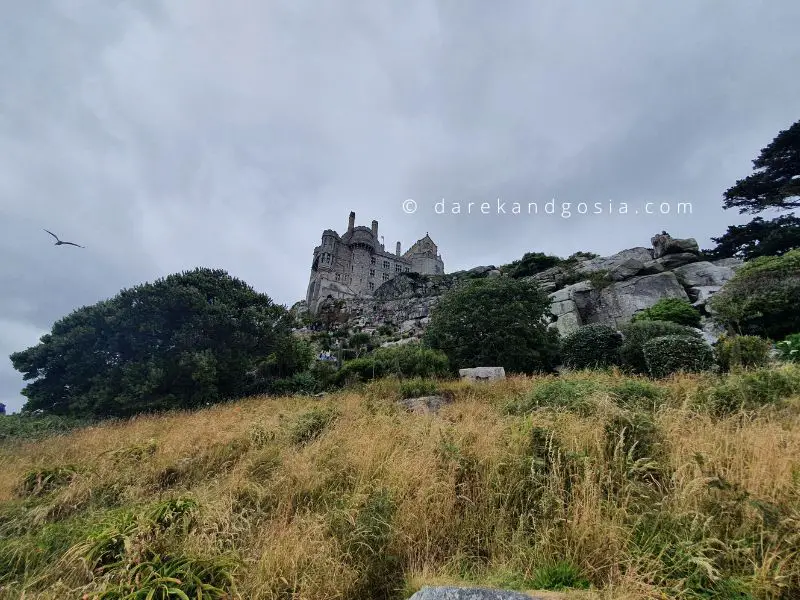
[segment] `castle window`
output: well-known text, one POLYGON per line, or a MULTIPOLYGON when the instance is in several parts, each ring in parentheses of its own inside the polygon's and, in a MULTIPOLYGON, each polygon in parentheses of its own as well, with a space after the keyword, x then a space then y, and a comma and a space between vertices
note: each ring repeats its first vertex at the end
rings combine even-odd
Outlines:
POLYGON ((383 268, 387 270, 389 269, 389 261, 383 261, 383 268))
POLYGON ((383 280, 384 282, 389 280, 389 276, 388 273, 384 273, 383 276, 383 280))
POLYGON ((407 272, 411 271, 410 270, 410 267, 409 266, 405 266, 405 267, 404 271, 407 272))
POLYGON ((402 267, 400 264, 396 264, 395 267, 395 272, 400 274, 402 267))
POLYGON ((369 282, 369 287, 370 291, 373 291, 374 289, 374 282, 369 282))
POLYGON ((370 269, 369 275, 370 277, 374 277, 375 275, 375 269, 370 269))
POLYGON ((341 277, 340 278, 340 273, 336 273, 335 276, 335 281, 340 281, 341 277))
POLYGON ((375 256, 372 256, 371 259, 371 264, 374 265, 376 264, 376 260, 375 256))

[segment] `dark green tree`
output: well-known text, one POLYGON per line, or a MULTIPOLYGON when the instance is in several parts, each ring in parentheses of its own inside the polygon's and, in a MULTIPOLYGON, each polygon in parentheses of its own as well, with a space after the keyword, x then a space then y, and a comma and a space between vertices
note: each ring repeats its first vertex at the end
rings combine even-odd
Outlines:
POLYGON ((748 260, 762 256, 779 256, 793 249, 800 248, 800 219, 790 214, 766 221, 758 216, 746 225, 729 226, 727 232, 720 237, 711 239, 717 244, 715 249, 704 252, 708 258, 713 259, 734 257, 748 260))
POLYGON ((447 355, 451 366, 456 369, 483 366, 503 366, 508 372, 527 373, 552 370, 558 362, 559 338, 557 331, 548 327, 550 299, 534 282, 506 277, 471 280, 444 295, 432 311, 431 320, 425 334, 425 341, 430 347, 441 350, 447 355))
POLYGON ((725 192, 724 208, 738 208, 740 213, 758 213, 770 208, 791 209, 800 207, 800 120, 786 130, 781 130, 771 143, 761 150, 760 155, 753 161, 754 173, 739 181, 725 192))
POLYGON ((146 411, 175 408, 191 408, 237 396, 245 390, 246 375, 267 359, 280 363, 279 373, 284 376, 309 365, 285 364, 275 358, 275 353, 288 346, 293 320, 286 309, 222 270, 195 269, 121 291, 116 297, 77 310, 55 323, 50 333, 42 337, 39 344, 11 355, 12 363, 28 383, 22 393, 28 398, 23 411, 41 410, 46 413, 82 416, 124 416, 146 411))

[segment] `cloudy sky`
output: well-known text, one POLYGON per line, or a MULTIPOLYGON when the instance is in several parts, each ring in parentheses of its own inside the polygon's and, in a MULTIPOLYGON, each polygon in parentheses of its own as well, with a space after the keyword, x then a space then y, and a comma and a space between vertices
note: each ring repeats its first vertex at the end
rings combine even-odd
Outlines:
POLYGON ((14 411, 22 405, 20 375, 11 368, 8 354, 35 344, 52 323, 75 308, 113 296, 119 289, 195 266, 222 267, 287 306, 304 297, 312 251, 325 227, 345 231, 349 210, 356 210, 358 225, 377 219, 388 249, 401 239, 404 248, 427 232, 439 244, 447 271, 511 261, 529 250, 566 255, 581 249, 606 254, 628 247, 648 245, 651 235, 665 228, 676 237, 696 237, 702 246, 744 217, 721 209, 722 191, 747 174, 759 150, 800 117, 800 39, 796 34, 800 5, 796 0, 569 3, 553 1, 413 0, 393 1, 259 0, 7 0, 0 25, 0 399, 14 411), (524 204, 602 202, 603 214, 496 214, 496 199, 524 204), (634 214, 646 202, 671 203, 673 214, 634 214), (435 201, 462 202, 462 215, 435 215, 435 201), (55 247, 43 227, 88 248, 55 247), (465 213, 467 202, 492 202, 491 214, 465 213), (693 215, 674 215, 678 202, 692 202, 693 215), (417 202, 416 214, 405 214, 401 204, 410 197, 417 202), (630 213, 614 214, 624 201, 630 213))

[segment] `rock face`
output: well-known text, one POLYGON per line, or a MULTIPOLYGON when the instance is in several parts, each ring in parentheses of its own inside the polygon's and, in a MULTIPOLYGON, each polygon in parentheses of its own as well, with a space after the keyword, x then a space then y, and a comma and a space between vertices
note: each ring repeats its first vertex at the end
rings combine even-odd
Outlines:
POLYGON ((604 288, 597 289, 588 281, 569 286, 550 295, 552 303, 551 311, 557 319, 555 324, 563 336, 583 325, 597 323, 619 326, 628 321, 636 313, 653 305, 663 298, 673 298, 690 299, 673 272, 664 272, 659 274, 639 276, 611 284, 604 288))
POLYGON ((459 378, 472 381, 490 381, 502 379, 505 379, 505 372, 503 367, 478 367, 474 368, 459 369, 459 378))
POLYGON ((685 239, 676 239, 671 237, 667 232, 663 231, 662 233, 656 235, 651 238, 651 243, 654 249, 653 254, 653 258, 657 259, 670 254, 688 253, 699 254, 699 247, 695 239, 691 238, 685 239))
POLYGON ((408 600, 542 600, 541 597, 532 596, 513 591, 494 589, 473 587, 469 588, 451 587, 424 587, 411 596, 408 600))

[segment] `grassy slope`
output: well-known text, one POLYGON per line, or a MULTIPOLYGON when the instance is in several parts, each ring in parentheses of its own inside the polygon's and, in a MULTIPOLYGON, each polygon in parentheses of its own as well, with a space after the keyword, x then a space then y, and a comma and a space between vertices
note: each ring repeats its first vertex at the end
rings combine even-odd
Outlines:
POLYGON ((91 574, 84 561, 98 545, 79 545, 131 521, 121 559, 133 563, 149 560, 147 551, 191 560, 190 570, 211 563, 223 574, 203 576, 225 587, 223 573, 231 572, 241 597, 314 599, 393 597, 380 587, 402 589, 394 597, 405 597, 425 583, 468 583, 532 589, 587 579, 595 590, 566 592, 568 598, 790 598, 800 590, 800 368, 783 368, 749 376, 684 376, 654 385, 613 374, 575 374, 560 378, 513 378, 493 384, 443 383, 456 397, 438 416, 410 414, 396 408, 397 382, 385 381, 324 399, 251 399, 194 413, 139 418, 38 441, 0 445, 0 597, 59 598, 88 596, 122 579, 124 565, 91 574), (765 408, 719 416, 720 407, 761 394, 765 408), (164 516, 165 506, 172 511, 181 529, 164 516), (178 497, 192 499, 197 505, 171 502, 178 497))

